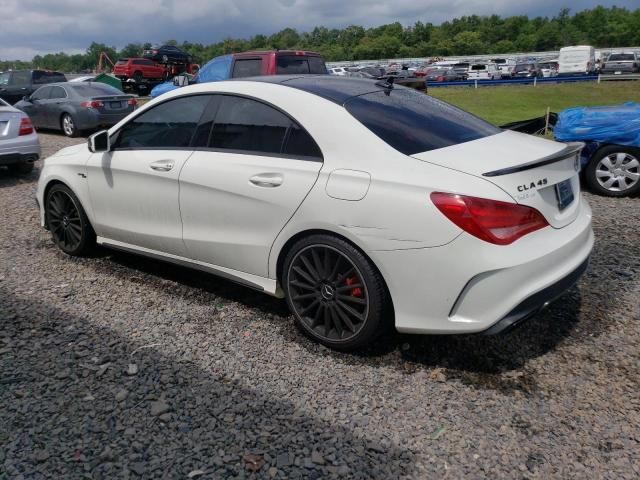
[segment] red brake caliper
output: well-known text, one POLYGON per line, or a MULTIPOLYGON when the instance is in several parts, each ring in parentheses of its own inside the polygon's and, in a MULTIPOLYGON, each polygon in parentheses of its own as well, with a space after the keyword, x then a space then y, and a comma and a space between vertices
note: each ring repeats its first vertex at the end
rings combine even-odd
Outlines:
MULTIPOLYGON (((350 294, 352 296, 361 298, 363 295, 362 289, 360 287, 356 287, 356 288, 351 289, 350 294)), ((346 285, 349 286, 359 283, 357 277, 347 277, 345 281, 346 285)))

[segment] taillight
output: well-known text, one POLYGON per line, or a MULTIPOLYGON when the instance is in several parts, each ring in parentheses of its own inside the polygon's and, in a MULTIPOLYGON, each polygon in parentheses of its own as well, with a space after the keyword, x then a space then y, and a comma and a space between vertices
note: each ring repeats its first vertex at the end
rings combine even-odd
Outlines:
POLYGON ((87 108, 99 108, 104 106, 103 102, 98 100, 93 100, 91 101, 81 102, 80 106, 87 108))
POLYGON ((508 245, 529 233, 548 226, 548 223, 539 211, 530 207, 507 202, 440 192, 433 192, 430 196, 436 207, 451 221, 466 232, 480 239, 496 245, 508 245))
POLYGON ((34 130, 32 123, 29 118, 23 117, 20 122, 19 131, 19 136, 28 135, 33 134, 34 130))
POLYGON ((130 98, 129 100, 128 98, 127 104, 135 107, 136 105, 137 107, 137 102, 135 98, 130 98))

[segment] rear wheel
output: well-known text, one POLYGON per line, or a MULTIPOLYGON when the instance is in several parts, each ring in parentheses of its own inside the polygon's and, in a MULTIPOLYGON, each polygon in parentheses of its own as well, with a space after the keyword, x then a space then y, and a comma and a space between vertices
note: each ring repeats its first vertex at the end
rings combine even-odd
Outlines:
POLYGON ((134 79, 136 83, 141 83, 143 80, 143 73, 139 71, 136 71, 133 76, 133 80, 134 79))
POLYGON ((64 134, 67 136, 72 138, 78 136, 78 130, 73 118, 72 118, 70 114, 66 113, 61 116, 61 126, 64 134))
POLYGON ((95 245, 96 236, 90 224, 85 212, 75 194, 65 185, 57 184, 48 191, 45 201, 45 210, 46 220, 54 242, 63 252, 73 256, 83 256, 91 253, 95 245))
POLYGON ((585 172, 585 179, 593 191, 602 195, 616 197, 640 194, 640 149, 626 146, 610 145, 597 151, 589 163, 585 172))
POLYGON ((289 306, 299 327, 311 338, 331 348, 346 351, 357 349, 369 344, 384 331, 387 295, 385 286, 380 274, 366 257, 351 244, 341 239, 327 235, 312 235, 298 241, 288 253, 284 261, 283 276, 283 285, 289 306))

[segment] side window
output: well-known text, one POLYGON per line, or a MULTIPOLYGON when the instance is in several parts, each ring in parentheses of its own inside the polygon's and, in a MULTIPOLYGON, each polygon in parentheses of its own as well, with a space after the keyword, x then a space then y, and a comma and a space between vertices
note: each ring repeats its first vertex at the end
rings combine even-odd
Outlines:
POLYGON ((257 76, 261 75, 262 71, 261 64, 262 66, 262 59, 237 59, 234 64, 232 76, 234 78, 257 76))
POLYGON ((49 96, 50 99, 59 99, 68 97, 66 92, 63 88, 58 86, 53 86, 55 87, 51 87, 51 92, 49 96))
POLYGON ((168 148, 185 148, 189 147, 199 121, 211 95, 194 95, 186 97, 182 97, 165 102, 143 113, 124 125, 118 134, 114 148, 153 148, 157 149, 168 148))
POLYGON ((309 66, 309 73, 314 74, 327 74, 327 69, 323 59, 320 57, 312 56, 307 57, 309 66))
MULTIPOLYGON (((11 73, 11 78, 9 84, 12 85, 30 85, 30 71, 15 71, 11 73)), ((33 75, 35 76, 36 71, 33 75)), ((34 79, 34 83, 36 83, 35 81, 34 79)))
POLYGON ((136 65, 144 64, 144 61, 138 60, 133 60, 133 62, 132 63, 136 65))
POLYGON ((262 153, 312 157, 322 159, 322 155, 316 143, 306 131, 286 115, 272 107, 261 102, 246 98, 220 94, 220 98, 209 144, 209 148, 254 152, 258 155, 262 153))
POLYGON ((210 148, 249 151, 259 153, 281 153, 284 140, 291 121, 287 116, 269 106, 254 100, 240 97, 228 96, 223 96, 215 121, 210 142, 210 148))
POLYGON ((42 87, 37 90, 31 96, 31 100, 41 100, 48 99, 50 94, 51 90, 52 87, 42 87))
POLYGON ((316 143, 310 135, 296 123, 292 122, 287 140, 284 148, 283 153, 296 156, 304 156, 322 159, 322 154, 316 143))

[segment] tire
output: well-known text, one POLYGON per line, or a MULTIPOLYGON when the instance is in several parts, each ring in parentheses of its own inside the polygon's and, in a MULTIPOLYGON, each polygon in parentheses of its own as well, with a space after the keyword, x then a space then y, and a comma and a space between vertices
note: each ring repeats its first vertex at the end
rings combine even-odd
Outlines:
POLYGON ((73 118, 70 114, 66 113, 61 116, 61 128, 64 134, 72 139, 78 135, 79 131, 73 118))
POLYGON ((28 174, 32 172, 34 168, 34 162, 20 162, 22 163, 12 164, 8 166, 10 172, 16 174, 22 174, 20 175, 28 174))
POLYGON ((140 83, 143 81, 144 77, 142 72, 138 71, 136 71, 135 73, 134 71, 133 79, 134 79, 136 83, 140 83))
POLYGON ((346 241, 330 235, 314 234, 297 241, 288 252, 283 263, 282 282, 287 302, 299 328, 312 339, 335 350, 346 351, 357 350, 370 344, 386 330, 392 315, 387 315, 389 303, 386 286, 380 274, 372 263, 362 252, 346 241))
POLYGON ((72 256, 87 256, 94 250, 96 243, 96 235, 77 197, 68 187, 62 184, 55 184, 47 193, 45 200, 45 218, 55 244, 65 253, 72 256))
POLYGON ((594 154, 585 171, 585 180, 590 188, 596 193, 606 196, 617 197, 631 196, 640 193, 640 149, 627 146, 610 145, 600 149, 594 154))

